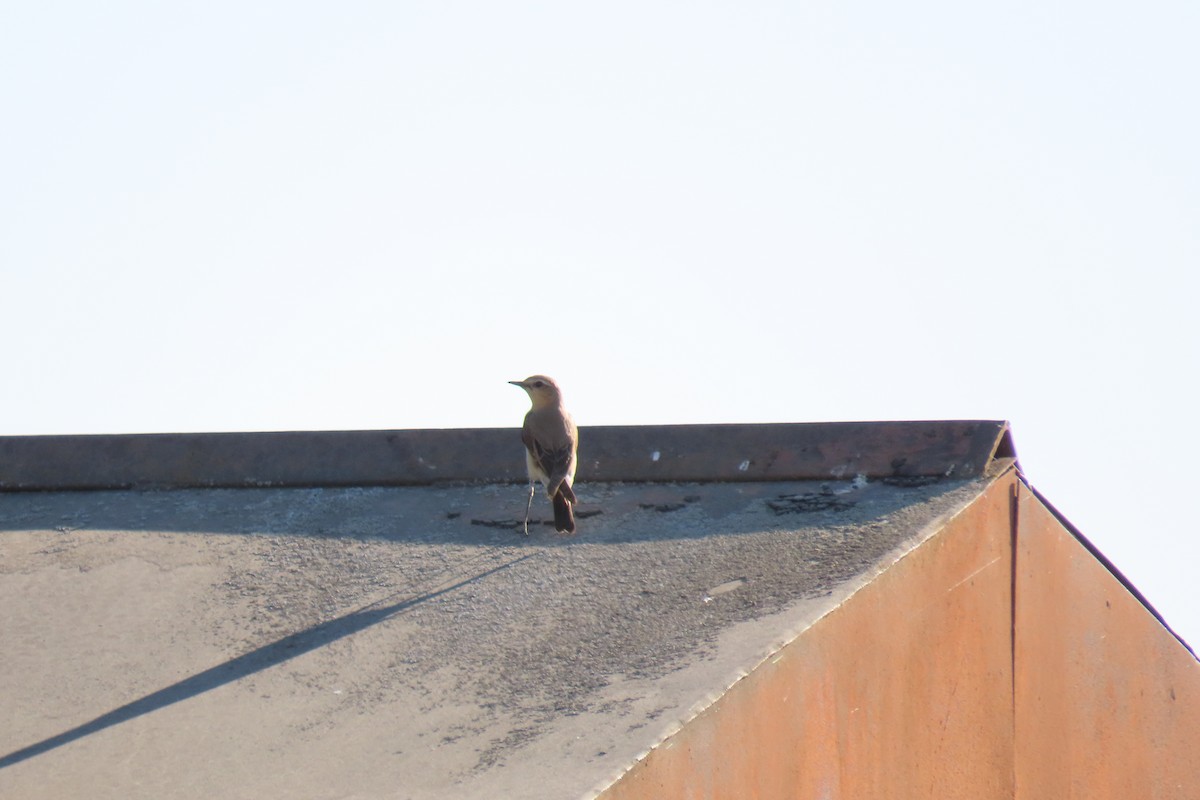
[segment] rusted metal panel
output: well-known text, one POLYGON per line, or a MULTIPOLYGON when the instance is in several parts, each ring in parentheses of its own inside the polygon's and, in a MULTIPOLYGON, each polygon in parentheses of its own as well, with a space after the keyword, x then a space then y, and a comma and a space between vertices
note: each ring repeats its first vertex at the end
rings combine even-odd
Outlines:
MULTIPOLYGON (((524 481, 524 459, 517 429, 488 429, 227 433, 0 437, 0 490, 155 487, 417 485, 449 481, 524 481)), ((579 481, 748 481, 852 478, 860 473, 869 477, 950 476, 963 479, 983 474, 1008 439, 1006 422, 953 421, 945 422, 909 422, 594 427, 581 430, 579 481)))
POLYGON ((642 762, 599 796, 605 800, 745 798, 821 798, 825 800, 912 797, 961 798, 1012 798, 1011 501, 1015 478, 1011 473, 999 480, 943 529, 793 641, 651 753, 642 762))
POLYGON ((1022 486, 1017 541, 1015 627, 1015 695, 1017 796, 1023 800, 1112 799, 1143 798, 1189 800, 1200 797, 1200 664, 1159 621, 1029 490, 1022 486))
POLYGON ((1065 530, 1069 532, 1106 571, 1110 572, 1121 585, 1194 657, 1196 653, 1190 644, 1179 635, 1148 599, 1098 547, 1076 527, 1041 493, 1034 487, 1024 483, 1024 489, 1030 491, 1045 508, 1055 517, 1065 530))

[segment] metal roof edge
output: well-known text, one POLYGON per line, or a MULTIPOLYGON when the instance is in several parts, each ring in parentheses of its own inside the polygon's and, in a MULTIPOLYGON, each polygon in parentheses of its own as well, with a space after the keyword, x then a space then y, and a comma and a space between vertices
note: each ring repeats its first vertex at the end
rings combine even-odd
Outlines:
MULTIPOLYGON (((426 485, 450 482, 520 482, 526 480, 518 430, 506 428, 284 432, 109 434, 0 437, 0 491, 216 487, 287 487, 385 485, 426 485)), ((578 481, 612 482, 835 480, 863 475, 869 478, 945 477, 972 478, 985 474, 996 460, 1015 456, 1007 421, 955 420, 937 421, 852 422, 582 427, 578 481)))

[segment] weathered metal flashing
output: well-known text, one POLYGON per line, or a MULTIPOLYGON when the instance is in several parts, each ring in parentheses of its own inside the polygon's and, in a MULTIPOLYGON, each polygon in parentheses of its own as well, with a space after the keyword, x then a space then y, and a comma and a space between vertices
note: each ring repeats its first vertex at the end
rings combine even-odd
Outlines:
MULTIPOLYGON (((0 491, 152 488, 430 485, 451 482, 519 482, 525 480, 519 433, 511 428, 37 436, 0 437, 0 491)), ((581 430, 579 481, 755 481, 911 477, 971 478, 986 474, 997 460, 1015 457, 1007 422, 1000 421, 915 421, 588 427, 581 430)))

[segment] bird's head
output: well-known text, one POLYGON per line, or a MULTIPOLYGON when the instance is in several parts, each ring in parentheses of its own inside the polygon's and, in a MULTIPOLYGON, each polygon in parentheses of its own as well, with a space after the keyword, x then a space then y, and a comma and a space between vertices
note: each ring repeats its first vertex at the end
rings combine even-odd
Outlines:
POLYGON ((561 394, 558 386, 552 379, 544 375, 533 375, 521 381, 509 381, 509 383, 521 387, 527 392, 534 407, 536 408, 559 403, 561 399, 561 394))

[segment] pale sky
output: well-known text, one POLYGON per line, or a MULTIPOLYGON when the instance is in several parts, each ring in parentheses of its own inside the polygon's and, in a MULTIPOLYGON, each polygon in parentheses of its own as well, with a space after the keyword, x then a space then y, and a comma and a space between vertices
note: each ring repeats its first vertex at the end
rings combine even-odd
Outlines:
POLYGON ((1188 642, 1200 645, 1196 490, 1200 260, 1200 6, 1193 2, 839 3, 690 3, 270 2, 13 2, 0 9, 0 336, 6 344, 0 434, 517 426, 528 403, 507 381, 542 371, 557 378, 580 425, 970 418, 1010 419, 1026 476, 1121 568, 1188 642))

